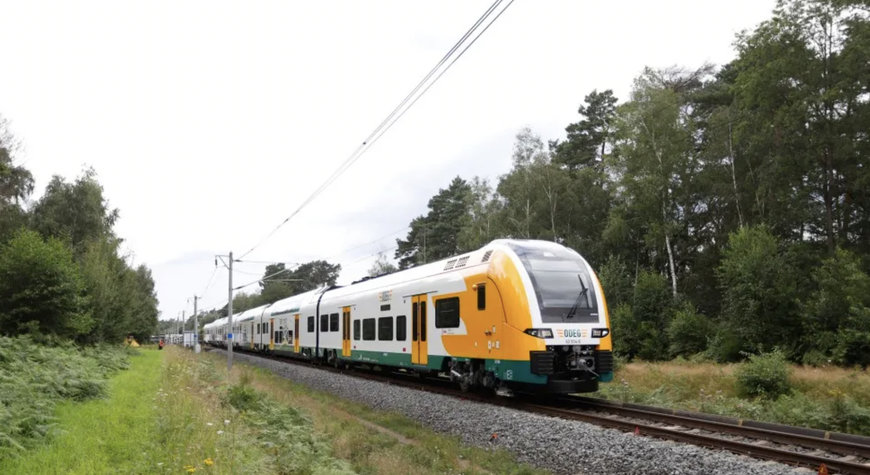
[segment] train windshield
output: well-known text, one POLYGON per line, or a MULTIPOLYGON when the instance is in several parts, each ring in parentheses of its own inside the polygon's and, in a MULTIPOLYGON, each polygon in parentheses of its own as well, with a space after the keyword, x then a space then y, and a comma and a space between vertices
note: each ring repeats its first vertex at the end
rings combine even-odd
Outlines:
POLYGON ((539 305, 544 323, 590 323, 599 321, 596 295, 594 285, 583 261, 565 249, 545 249, 514 244, 510 245, 520 258, 530 276, 539 305))

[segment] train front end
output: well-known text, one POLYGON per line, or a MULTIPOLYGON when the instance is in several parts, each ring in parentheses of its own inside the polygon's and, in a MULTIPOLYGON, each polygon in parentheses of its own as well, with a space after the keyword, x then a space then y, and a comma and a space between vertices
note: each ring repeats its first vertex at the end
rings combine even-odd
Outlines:
POLYGON ((599 382, 610 382, 613 377, 613 361, 608 310, 599 280, 587 262, 577 252, 555 243, 544 241, 503 241, 506 251, 495 277, 505 304, 506 322, 517 332, 523 332, 521 337, 523 352, 527 354, 528 370, 524 386, 548 393, 572 393, 597 391, 599 382))

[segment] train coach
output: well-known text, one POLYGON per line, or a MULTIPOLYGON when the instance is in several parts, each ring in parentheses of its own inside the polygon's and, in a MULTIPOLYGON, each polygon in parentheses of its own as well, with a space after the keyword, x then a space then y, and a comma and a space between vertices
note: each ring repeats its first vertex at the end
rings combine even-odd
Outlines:
MULTIPOLYGON (((477 251, 343 286, 316 289, 241 314, 234 319, 234 345, 338 365, 363 364, 398 368, 422 374, 439 373, 447 375, 464 389, 487 387, 503 394, 515 390, 555 393, 589 392, 597 390, 599 382, 611 381, 613 363, 608 311, 600 282, 588 263, 576 252, 553 242, 530 240, 496 240, 477 251)), ((205 326, 206 338, 216 345, 226 345, 226 319, 205 326)))

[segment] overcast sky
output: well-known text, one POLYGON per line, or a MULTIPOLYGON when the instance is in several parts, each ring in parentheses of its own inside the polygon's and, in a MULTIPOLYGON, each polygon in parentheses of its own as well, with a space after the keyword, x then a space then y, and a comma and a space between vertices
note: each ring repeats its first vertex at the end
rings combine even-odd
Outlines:
MULTIPOLYGON (((203 296, 202 309, 226 304, 227 270, 214 266, 214 254, 243 253, 259 242, 331 174, 487 8, 492 1, 413 2, 409 1, 171 1, 136 2, 0 1, 0 112, 24 147, 17 159, 35 176, 37 200, 54 173, 73 181, 85 167, 94 167, 111 206, 121 209, 117 229, 133 264, 147 264, 154 272, 163 320, 192 310, 192 295, 203 296)), ((577 109, 590 90, 611 88, 623 100, 643 67, 720 65, 734 58, 734 35, 770 17, 774 0, 690 1, 617 1, 599 2, 518 0, 408 113, 331 187, 249 256, 246 260, 296 262, 323 259, 342 264, 341 284, 363 277, 380 250, 392 257, 396 237, 404 236, 411 218, 425 213, 428 199, 457 175, 467 179, 477 175, 495 181, 510 169, 513 136, 526 125, 545 139, 563 138, 565 125, 578 120, 577 109)), ((234 285, 255 281, 262 274, 264 263, 237 263, 234 285)))

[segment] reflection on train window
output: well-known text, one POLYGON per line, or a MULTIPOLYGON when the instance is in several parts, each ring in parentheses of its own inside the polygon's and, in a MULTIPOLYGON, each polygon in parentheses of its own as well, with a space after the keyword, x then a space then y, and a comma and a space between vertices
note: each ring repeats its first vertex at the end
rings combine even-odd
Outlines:
POLYGON ((375 318, 368 318, 363 320, 363 340, 375 340, 375 318))
POLYGON ((337 313, 331 313, 329 319, 330 317, 330 324, 329 331, 332 332, 338 332, 339 330, 339 314, 337 313))
POLYGON ((324 314, 320 316, 320 325, 318 331, 322 333, 322 332, 326 332, 330 330, 328 328, 329 320, 329 316, 328 314, 324 314))
POLYGON ((436 328, 454 328, 459 327, 460 320, 459 309, 459 297, 453 297, 444 299, 436 300, 435 304, 436 310, 436 319, 435 324, 436 328))
POLYGON ((379 317, 378 320, 378 340, 385 341, 393 341, 393 317, 379 317))
POLYGON ((355 320, 353 323, 353 339, 356 340, 360 340, 360 320, 355 320))
POLYGON ((310 332, 314 332, 315 328, 315 321, 314 316, 309 316, 307 319, 307 330, 310 334, 310 332))
POLYGON ((407 316, 401 315, 396 317, 396 341, 406 341, 407 325, 407 316))

